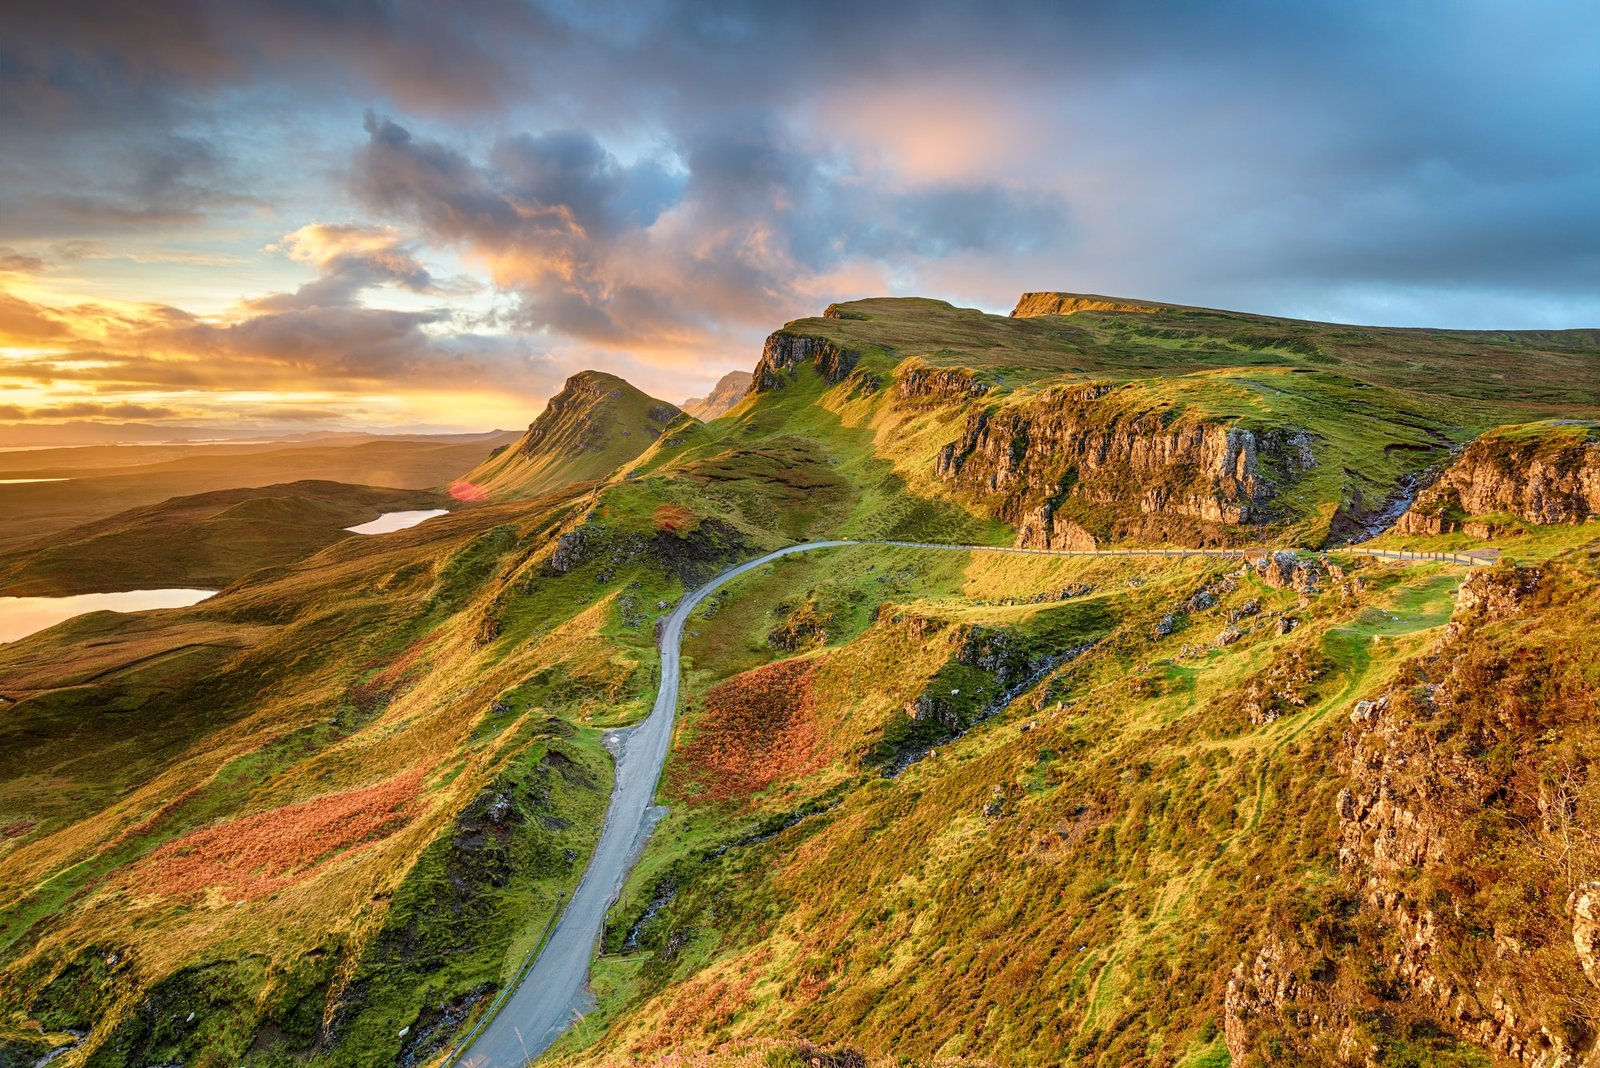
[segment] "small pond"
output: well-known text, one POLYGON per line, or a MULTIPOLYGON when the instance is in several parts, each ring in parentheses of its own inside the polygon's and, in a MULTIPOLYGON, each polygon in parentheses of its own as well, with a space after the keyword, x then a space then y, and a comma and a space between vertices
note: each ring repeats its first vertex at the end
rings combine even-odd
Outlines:
POLYGON ((428 519, 447 514, 447 509, 401 511, 384 513, 372 521, 345 529, 356 534, 371 535, 386 533, 413 527, 428 519))

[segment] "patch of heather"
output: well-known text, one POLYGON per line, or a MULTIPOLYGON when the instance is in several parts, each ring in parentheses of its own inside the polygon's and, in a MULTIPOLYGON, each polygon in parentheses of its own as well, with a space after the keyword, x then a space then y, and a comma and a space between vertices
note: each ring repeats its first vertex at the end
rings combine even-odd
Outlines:
POLYGON ((230 900, 250 900, 280 890, 307 876, 334 855, 394 832, 412 815, 426 769, 420 768, 378 784, 346 793, 327 795, 196 831, 162 847, 130 871, 130 884, 139 890, 174 896, 197 896, 216 889, 230 900))
POLYGON ((668 794, 680 801, 742 802, 776 782, 792 780, 826 765, 826 754, 818 727, 813 686, 818 663, 815 659, 785 660, 740 674, 707 692, 703 709, 692 720, 692 737, 677 749, 668 773, 668 794))

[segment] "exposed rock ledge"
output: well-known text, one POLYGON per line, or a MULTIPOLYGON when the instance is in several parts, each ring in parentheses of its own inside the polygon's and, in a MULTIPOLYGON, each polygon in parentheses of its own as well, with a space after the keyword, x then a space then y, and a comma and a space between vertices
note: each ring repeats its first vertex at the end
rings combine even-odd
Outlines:
POLYGON ((828 384, 837 384, 849 374, 859 359, 858 353, 845 350, 824 338, 786 333, 780 330, 767 337, 746 396, 784 387, 803 363, 813 362, 828 384))
POLYGON ((1486 524, 1473 523, 1473 517, 1501 514, 1538 524, 1580 523, 1600 513, 1600 443, 1581 427, 1554 426, 1538 430, 1518 427, 1487 433, 1469 445, 1432 486, 1422 492, 1396 525, 1396 532, 1409 535, 1439 534, 1463 529, 1480 537, 1493 534, 1486 524))
POLYGON ((1473 572, 1463 585, 1452 620, 1439 642, 1381 697, 1355 703, 1336 767, 1347 783, 1336 800, 1344 911, 1318 920, 1331 935, 1319 942, 1305 924, 1274 924, 1239 961, 1226 988, 1224 1024, 1234 1064, 1258 1064, 1261 1049, 1280 1046, 1293 1056, 1286 1063, 1380 1064, 1382 1021, 1420 1020, 1425 1031, 1483 1049, 1496 1063, 1535 1068, 1588 1068, 1600 1062, 1593 1023, 1574 1010, 1586 981, 1600 988, 1600 882, 1586 880, 1542 909, 1527 895, 1525 909, 1495 908, 1481 865, 1488 856, 1500 863, 1546 865, 1542 874, 1524 867, 1495 891, 1525 895, 1542 880, 1559 889, 1571 873, 1558 858, 1578 814, 1574 791, 1582 787, 1582 774, 1559 762, 1559 749, 1585 721, 1569 694, 1530 713, 1505 706, 1506 671, 1533 671, 1531 650, 1506 650, 1503 632, 1477 632, 1536 611, 1548 576, 1538 568, 1473 572), (1373 962, 1350 969, 1328 953, 1340 941, 1350 946, 1350 958, 1373 962), (1556 1005, 1553 989, 1569 990, 1576 1000, 1556 1005), (1496 703, 1481 703, 1486 686, 1501 694, 1496 703), (1518 778, 1519 765, 1536 769, 1518 778))
POLYGON ((1079 294, 1059 292, 1027 292, 1022 294, 1010 315, 1014 318, 1027 318, 1051 315, 1066 315, 1084 311, 1155 313, 1164 310, 1163 305, 1143 304, 1121 299, 1090 294, 1079 294))
POLYGON ((1017 527, 1024 546, 1060 548, 1093 547, 1093 536, 1128 536, 1131 531, 1112 529, 1147 516, 1182 516, 1217 526, 1236 526, 1268 519, 1274 495, 1315 465, 1310 435, 1286 431, 1255 432, 1247 428, 1194 420, 1172 421, 1165 412, 1135 410, 1111 397, 1113 386, 1093 385, 1049 391, 1029 401, 971 412, 961 438, 942 449, 934 464, 936 477, 977 498, 990 500, 995 516, 1017 527), (1112 517, 1106 530, 1085 530, 1079 518, 1086 512, 1112 517))

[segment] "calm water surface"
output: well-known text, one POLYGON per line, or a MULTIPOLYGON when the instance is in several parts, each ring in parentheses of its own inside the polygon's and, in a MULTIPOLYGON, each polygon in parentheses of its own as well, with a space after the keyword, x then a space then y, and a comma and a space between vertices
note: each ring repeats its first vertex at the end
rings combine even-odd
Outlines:
POLYGON ((214 590, 182 588, 170 588, 50 597, 0 597, 0 642, 13 641, 78 615, 99 610, 133 612, 162 608, 187 607, 214 595, 214 590))
POLYGON ((372 521, 345 529, 351 532, 364 535, 373 535, 391 532, 415 526, 428 519, 447 514, 447 509, 401 511, 384 513, 372 521))

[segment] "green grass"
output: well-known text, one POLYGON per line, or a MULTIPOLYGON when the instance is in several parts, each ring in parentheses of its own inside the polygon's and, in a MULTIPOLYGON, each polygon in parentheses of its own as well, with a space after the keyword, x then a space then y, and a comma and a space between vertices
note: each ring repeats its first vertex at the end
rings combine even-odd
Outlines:
MULTIPOLYGON (((893 783, 829 775, 817 779, 843 787, 837 807, 770 840, 715 856, 714 846, 744 833, 736 826, 677 806, 660 830, 614 920, 614 932, 630 924, 663 871, 672 870, 680 891, 645 934, 646 963, 626 960, 628 983, 607 987, 599 1015, 611 1027, 589 1027, 561 1047, 580 1063, 610 1055, 686 1011, 676 999, 710 976, 756 975, 761 993, 740 1014, 750 1025, 708 1036, 799 1033, 925 1059, 965 1033, 964 1055, 1001 1055, 1006 1063, 1121 1063, 1130 1054, 1124 1036, 1160 1034, 1157 1059, 1203 1064, 1228 1063, 1215 1027, 1228 966, 1233 926, 1247 918, 1218 905, 1252 888, 1256 874, 1275 872, 1272 893, 1326 883, 1332 860, 1311 831, 1322 817, 1303 795, 1309 784, 1331 806, 1322 765, 1355 695, 1370 690, 1444 623, 1459 574, 1434 568, 1362 567, 1370 590, 1348 603, 1332 592, 1314 600, 1300 629, 1285 638, 1258 632, 1204 657, 1204 666, 1165 658, 1203 623, 1166 639, 1153 638, 1153 618, 1226 569, 1189 564, 1176 571, 1110 561, 1074 563, 1075 577, 1093 579, 1108 592, 1061 606, 997 605, 950 596, 916 601, 916 610, 1066 641, 1054 617, 1093 610, 1116 583, 1121 624, 1101 649, 1065 671, 1066 712, 1016 710, 972 731, 893 783), (1213 734, 1214 707, 1286 646, 1308 641, 1326 649, 1335 673, 1318 705, 1230 739, 1213 734), (1182 684, 1142 698, 1128 684, 1151 659, 1182 684), (663 957, 666 931, 688 933, 688 944, 663 957), (1160 961, 1188 960, 1181 980, 1160 961), (983 815, 995 797, 1005 798, 996 818, 983 815), (870 988, 875 1002, 841 996, 870 988)), ((1062 575, 1060 561, 1030 569, 1012 561, 969 566, 973 593, 1003 567, 1017 593, 1049 588, 1062 575)), ((806 575, 774 569, 737 592, 770 607, 805 588, 806 575)), ((1208 615, 1219 618, 1249 598, 1294 609, 1294 596, 1248 579, 1208 615)), ((705 625, 747 631, 761 613, 729 599, 705 625)), ((880 689, 894 689, 900 666, 879 659, 880 689)), ((876 640, 871 628, 845 641, 837 656, 876 640)), ((717 661, 731 672, 749 662, 735 654, 717 661)))
POLYGON ((465 475, 463 482, 497 499, 536 497, 572 483, 605 479, 647 449, 678 415, 677 408, 647 395, 616 376, 596 371, 583 371, 569 379, 561 393, 551 399, 524 436, 465 475))
MULTIPOLYGON (((929 301, 878 300, 786 327, 860 354, 853 374, 831 384, 811 365, 712 423, 648 427, 650 399, 630 388, 553 412, 531 456, 506 451, 479 474, 508 496, 391 536, 288 549, 240 534, 237 558, 286 553, 203 606, 140 617, 91 616, 0 650, 0 900, 0 982, 16 1004, 0 1028, 99 1016, 92 1054, 103 1062, 195 1059, 202 1045, 232 1063, 362 1063, 437 1052, 444 1011, 478 1013, 534 943, 591 849, 610 775, 598 732, 644 715, 658 684, 653 627, 679 596, 730 564, 791 541, 840 536, 1009 545, 1003 497, 937 479, 934 459, 982 410, 1148 433, 1204 426, 1311 432, 1317 464, 1298 480, 1272 469, 1271 521, 1234 531, 1142 507, 1145 492, 1197 485, 1180 461, 1158 486, 1080 469, 1014 491, 1027 506, 1082 486, 1072 514, 1145 543, 1199 538, 1314 543, 1450 448, 1495 425, 1553 418, 1533 439, 1591 440, 1597 387, 1592 333, 1426 333, 1312 324, 1190 309, 1005 319, 929 301), (244 904, 165 891, 147 861, 162 845, 411 775, 421 784, 394 824, 244 904), (897 385, 925 369, 965 369, 951 396, 908 396, 897 385), (1094 381, 1123 387, 1080 413, 1058 391, 1094 381), (519 820, 484 833, 485 812, 504 793, 519 820), (961 392, 969 377, 993 388, 976 401, 961 392)), ((684 647, 686 708, 664 780, 672 805, 611 915, 595 980, 601 1004, 558 1050, 575 1064, 634 1059, 635 1048, 770 1040, 781 1061, 807 1040, 920 1060, 949 1056, 1011 1064, 1227 1064, 1217 1027, 1228 973, 1279 915, 1314 930, 1340 910, 1336 767, 1352 701, 1384 691, 1441 636, 1462 570, 1355 559, 1315 597, 1270 588, 1231 560, 1142 558, 1056 559, 855 547, 788 558, 734 582, 692 617, 684 647), (672 793, 684 742, 700 737, 708 690, 791 655, 804 658, 820 761, 733 800, 672 793), (1249 686, 1303 660, 1317 666, 1306 703, 1259 727, 1242 711, 1249 686), (999 708, 1018 671, 1094 642, 999 708), (678 889, 625 956, 621 942, 667 879, 678 889), (918 727, 905 710, 938 700, 956 726, 918 727), (872 759, 884 747, 919 758, 890 780, 872 759), (1232 645, 1214 640, 1253 601, 1232 645), (1202 586, 1218 594, 1214 608, 1187 607, 1202 586)), ((151 513, 237 534, 282 516, 267 496, 244 494, 242 511, 177 502, 151 513)), ((1501 540, 1507 554, 1583 565, 1592 530, 1530 529, 1501 540)), ((1395 1063, 1461 1063, 1469 1054, 1423 1030, 1381 1032, 1395 1063)), ((159 531, 138 556, 166 567, 159 531)), ((75 540, 51 567, 90 559, 75 540)))

